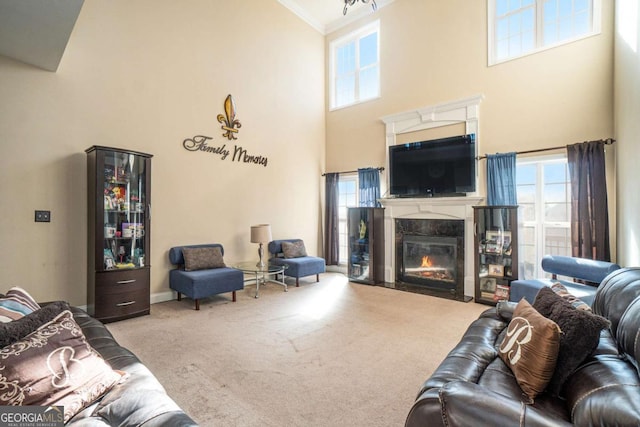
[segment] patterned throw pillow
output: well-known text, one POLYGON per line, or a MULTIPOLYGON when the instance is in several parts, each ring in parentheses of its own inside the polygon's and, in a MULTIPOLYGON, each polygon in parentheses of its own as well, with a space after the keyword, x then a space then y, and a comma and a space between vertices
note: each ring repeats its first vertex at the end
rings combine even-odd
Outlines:
POLYGON ((303 257, 307 256, 306 249, 302 240, 291 242, 282 242, 282 250, 285 258, 294 258, 303 257))
POLYGON ((185 271, 192 271, 205 269, 220 268, 226 267, 223 258, 222 252, 220 247, 212 247, 190 248, 185 247, 182 250, 185 263, 185 271))
POLYGON ((520 387, 524 393, 531 401, 544 390, 551 379, 555 369, 559 349, 560 335, 560 329, 556 323, 546 318, 536 311, 526 300, 522 299, 516 306, 505 336, 499 348, 499 356, 513 372, 520 387))
POLYGON ((64 423, 77 413, 108 391, 122 378, 122 374, 113 371, 86 341, 81 329, 75 321, 70 311, 65 311, 24 338, 0 350, 0 389, 0 405, 33 405, 44 406, 57 405, 64 406, 64 423))
POLYGON ((40 309, 28 314, 21 318, 10 322, 0 323, 0 348, 7 346, 23 338, 44 324, 52 320, 62 312, 69 309, 68 303, 61 301, 57 301, 46 305, 40 309))
POLYGON ((0 298, 0 322, 10 322, 20 318, 41 308, 40 307, 27 291, 19 287, 13 287, 8 291, 4 297, 0 298))
POLYGON ((533 307, 542 315, 558 324, 562 331, 560 339, 560 346, 556 368, 548 387, 553 394, 559 395, 563 384, 568 378, 596 348, 599 342, 601 331, 609 327, 610 321, 589 311, 578 308, 546 286, 539 291, 534 302, 533 307))
POLYGON ((558 282, 556 282, 550 287, 556 294, 564 299, 568 302, 575 308, 577 309, 591 312, 592 310, 590 306, 586 303, 570 293, 568 291, 565 286, 558 282))

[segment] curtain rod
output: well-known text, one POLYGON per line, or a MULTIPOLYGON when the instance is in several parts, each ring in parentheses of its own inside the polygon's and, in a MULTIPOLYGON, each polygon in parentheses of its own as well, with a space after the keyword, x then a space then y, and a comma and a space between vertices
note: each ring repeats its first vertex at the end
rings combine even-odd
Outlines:
MULTIPOLYGON (((541 152, 562 149, 567 147, 566 145, 564 146, 552 147, 548 148, 538 149, 523 151, 516 152, 516 155, 521 154, 525 154, 541 152)), ((610 145, 617 141, 616 140, 612 138, 608 138, 606 139, 602 139, 590 142, 604 142, 606 146, 607 145, 610 145)), ((485 154, 485 155, 477 157, 477 160, 487 159, 487 154, 485 154)), ((583 142, 587 142, 589 141, 585 141, 583 142)))
MULTIPOLYGON (((340 174, 353 173, 357 173, 358 171, 359 170, 354 170, 352 171, 346 171, 336 172, 334 173, 340 174)), ((376 169, 379 171, 384 171, 385 168, 383 167, 377 167, 376 169)), ((326 176, 327 173, 323 173, 322 176, 326 176)))

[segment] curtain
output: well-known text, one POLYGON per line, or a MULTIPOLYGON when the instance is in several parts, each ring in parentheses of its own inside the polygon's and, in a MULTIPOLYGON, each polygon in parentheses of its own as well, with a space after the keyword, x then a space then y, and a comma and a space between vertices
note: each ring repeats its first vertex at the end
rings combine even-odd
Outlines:
POLYGON ((365 168, 361 169, 358 169, 359 191, 359 207, 380 207, 378 200, 380 197, 380 187, 379 170, 376 168, 365 168))
POLYGON ((325 195, 326 199, 325 208, 325 223, 324 250, 325 252, 324 257, 327 265, 338 265, 339 261, 339 235, 338 230, 339 226, 338 209, 338 191, 339 173, 327 173, 325 176, 325 195))
POLYGON ((606 185, 604 141, 593 141, 568 145, 567 150, 571 187, 571 228, 572 256, 597 260, 610 261, 608 209, 606 185))
POLYGON ((500 205, 517 205, 516 188, 516 152, 488 155, 487 156, 487 205, 493 206, 500 205))

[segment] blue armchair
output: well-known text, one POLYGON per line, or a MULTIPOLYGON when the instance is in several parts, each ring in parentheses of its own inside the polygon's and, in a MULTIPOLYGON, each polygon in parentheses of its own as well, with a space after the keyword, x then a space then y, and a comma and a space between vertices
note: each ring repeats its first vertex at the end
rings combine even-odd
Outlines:
POLYGON ((551 255, 544 255, 541 264, 543 270, 552 275, 551 279, 544 278, 536 279, 522 279, 511 282, 509 301, 517 302, 524 297, 532 305, 539 290, 545 286, 550 286, 554 283, 559 282, 573 295, 590 305, 594 300, 597 288, 608 274, 621 268, 618 264, 607 262, 574 257, 551 255), (558 279, 558 276, 564 276, 575 280, 558 279))
POLYGON ((199 299, 222 293, 232 292, 232 301, 236 302, 236 291, 244 289, 244 276, 242 272, 236 269, 227 267, 198 269, 194 271, 186 271, 184 267, 185 263, 183 252, 183 248, 219 248, 222 255, 224 254, 222 245, 216 243, 212 244, 207 244, 172 247, 169 251, 169 259, 171 263, 179 267, 169 271, 169 280, 170 288, 177 292, 177 298, 180 302, 182 293, 195 301, 195 309, 200 310, 199 299))
POLYGON ((284 274, 289 277, 295 277, 296 281, 296 286, 299 287, 299 278, 316 274, 316 281, 319 281, 319 274, 325 272, 325 259, 313 256, 301 256, 290 258, 285 257, 282 246, 283 242, 303 244, 301 239, 284 239, 271 241, 267 247, 271 255, 269 262, 273 264, 286 266, 284 274))

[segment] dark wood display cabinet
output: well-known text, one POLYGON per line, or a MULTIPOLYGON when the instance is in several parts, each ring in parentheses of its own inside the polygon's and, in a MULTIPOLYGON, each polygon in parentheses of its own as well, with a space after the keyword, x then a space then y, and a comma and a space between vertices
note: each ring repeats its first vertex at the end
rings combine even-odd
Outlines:
POLYGON ((371 284, 384 283, 384 208, 348 208, 348 276, 350 281, 371 284))
POLYGON ((150 258, 151 160, 152 155, 128 150, 98 146, 87 149, 88 194, 88 269, 87 310, 91 315, 104 322, 111 322, 150 313, 150 258))
POLYGON ((475 265, 475 302, 494 305, 501 300, 509 300, 510 283, 518 278, 518 239, 517 206, 474 206, 475 237, 474 241, 475 265))

